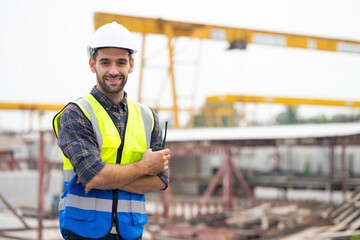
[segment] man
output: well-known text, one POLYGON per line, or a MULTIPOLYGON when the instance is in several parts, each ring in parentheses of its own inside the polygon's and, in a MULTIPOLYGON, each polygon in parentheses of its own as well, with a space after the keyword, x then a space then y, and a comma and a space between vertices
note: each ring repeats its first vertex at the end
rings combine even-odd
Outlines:
POLYGON ((54 130, 58 138, 58 144, 63 153, 64 163, 64 182, 65 190, 60 200, 59 209, 60 228, 64 239, 141 239, 143 227, 147 222, 145 208, 145 193, 167 188, 168 182, 168 161, 170 157, 170 150, 151 151, 150 147, 161 142, 162 134, 157 117, 150 108, 137 103, 128 98, 124 90, 129 74, 133 72, 135 48, 131 33, 120 24, 114 22, 100 27, 95 33, 88 47, 90 69, 96 76, 96 85, 89 94, 69 104, 53 118, 54 130))

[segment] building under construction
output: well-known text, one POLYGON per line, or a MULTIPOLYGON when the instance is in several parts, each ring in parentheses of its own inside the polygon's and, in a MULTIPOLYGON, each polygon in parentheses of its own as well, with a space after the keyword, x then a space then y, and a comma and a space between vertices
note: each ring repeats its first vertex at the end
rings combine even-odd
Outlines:
MULTIPOLYGON (((246 120, 246 112, 236 112, 234 105, 251 103, 282 104, 289 106, 309 105, 342 107, 360 109, 360 102, 355 101, 234 95, 208 97, 206 101, 209 105, 200 109, 181 105, 177 94, 174 55, 174 39, 181 37, 229 41, 229 49, 246 49, 247 44, 267 44, 285 47, 308 48, 315 50, 348 51, 360 46, 360 42, 264 31, 198 24, 102 13, 94 13, 94 28, 113 21, 120 22, 131 31, 143 34, 143 52, 147 34, 160 34, 166 36, 169 65, 167 69, 172 93, 172 106, 166 107, 157 104, 150 106, 158 112, 171 112, 171 129, 167 132, 166 147, 172 150, 170 167, 171 177, 170 186, 165 192, 147 194, 147 205, 148 220, 143 239, 358 239, 360 234, 359 190, 360 176, 360 122, 346 123, 272 126, 238 126, 246 120), (197 114, 201 114, 208 128, 193 128, 197 114), (179 112, 187 112, 189 120, 184 128, 180 126, 179 112), (210 104, 221 104, 214 109, 210 104)), ((53 131, 38 129, 19 133, 3 131, 0 135, 0 239, 61 239, 57 221, 57 208, 63 188, 62 160, 53 131)), ((54 112, 62 109, 64 105, 29 104, 2 102, 0 109, 35 112, 34 118, 41 118, 43 112, 54 112)), ((144 73, 147 63, 143 53, 141 60, 141 69, 138 101, 147 104, 142 97, 142 88, 146 80, 144 73)))

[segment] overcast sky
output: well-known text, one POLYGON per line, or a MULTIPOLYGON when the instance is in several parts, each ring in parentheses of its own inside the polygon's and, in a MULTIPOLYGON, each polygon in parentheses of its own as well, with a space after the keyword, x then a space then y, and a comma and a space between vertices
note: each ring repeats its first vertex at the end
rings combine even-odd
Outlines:
MULTIPOLYGON (((134 0, 130 1, 110 0, 97 1, 91 0, 52 0, 0 0, 0 54, 0 102, 20 102, 64 104, 88 93, 95 83, 95 76, 89 71, 86 47, 93 32, 93 12, 100 11, 118 14, 139 16, 252 29, 311 35, 360 41, 360 0, 308 0, 304 1, 272 0, 259 0, 243 1, 239 0, 207 1, 199 0, 159 1, 134 0)), ((177 58, 193 62, 201 48, 201 57, 197 88, 196 101, 197 106, 201 106, 207 96, 214 95, 235 94, 352 100, 360 100, 360 54, 341 53, 265 46, 250 44, 245 51, 225 51, 227 42, 203 41, 192 40, 179 42, 187 48, 179 48, 177 58)), ((147 70, 145 78, 146 82, 144 92, 150 106, 153 102, 153 98, 161 93, 165 97, 162 101, 167 102, 170 95, 169 83, 162 90, 159 86, 164 80, 165 72, 151 70, 147 70)), ((189 65, 175 68, 177 85, 179 95, 189 95, 193 87, 194 69, 189 65)), ((146 55, 151 63, 167 65, 161 55, 153 52, 159 49, 165 49, 166 43, 164 38, 154 36, 149 38, 146 55)), ((128 81, 126 90, 133 99, 137 99, 139 58, 135 58, 137 68, 128 81)), ((8 127, 9 122, 18 122, 18 118, 7 112, 0 112, 0 128, 8 127)), ((266 110, 260 107, 256 110, 261 122, 270 116, 265 114, 266 110)), ((324 111, 318 108, 306 108, 313 114, 324 111)), ((135 34, 139 46, 141 46, 140 34, 135 34)), ((347 109, 344 113, 352 113, 355 111, 347 109)), ((45 121, 46 127, 51 125, 45 121)), ((277 105, 277 111, 282 109, 277 105)))

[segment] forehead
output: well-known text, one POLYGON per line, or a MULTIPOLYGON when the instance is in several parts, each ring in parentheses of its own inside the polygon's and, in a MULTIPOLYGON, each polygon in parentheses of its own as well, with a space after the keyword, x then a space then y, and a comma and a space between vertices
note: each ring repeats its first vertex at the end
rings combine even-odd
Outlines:
POLYGON ((102 48, 98 50, 98 54, 97 58, 100 59, 104 58, 111 59, 117 59, 124 58, 129 59, 129 53, 127 50, 118 48, 102 48))

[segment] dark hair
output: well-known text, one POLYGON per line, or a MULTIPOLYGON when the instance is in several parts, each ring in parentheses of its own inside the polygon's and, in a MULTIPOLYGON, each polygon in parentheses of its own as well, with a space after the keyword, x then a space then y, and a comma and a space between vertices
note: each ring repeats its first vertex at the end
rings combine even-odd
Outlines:
MULTIPOLYGON (((98 55, 98 50, 103 49, 101 48, 98 48, 94 49, 91 57, 94 61, 96 64, 96 59, 98 55)), ((123 49, 128 51, 129 55, 129 60, 131 60, 134 52, 133 50, 122 48, 123 49)))

